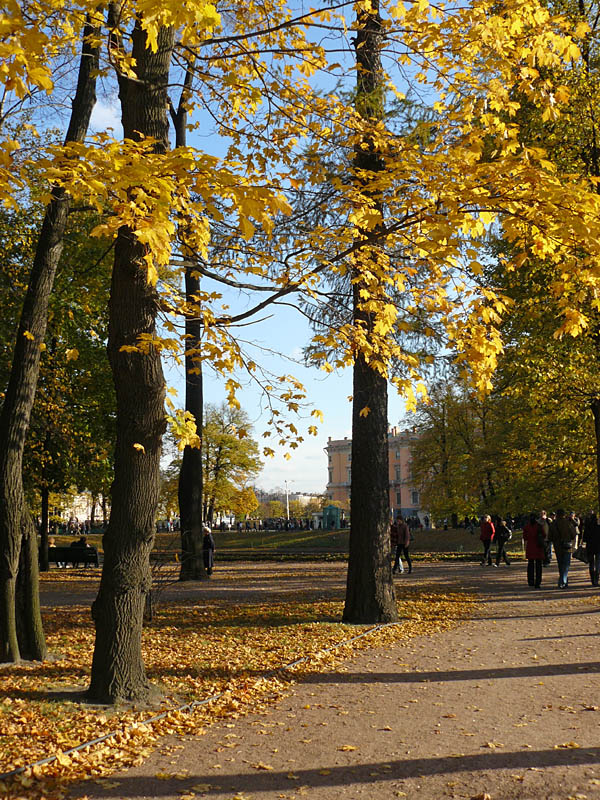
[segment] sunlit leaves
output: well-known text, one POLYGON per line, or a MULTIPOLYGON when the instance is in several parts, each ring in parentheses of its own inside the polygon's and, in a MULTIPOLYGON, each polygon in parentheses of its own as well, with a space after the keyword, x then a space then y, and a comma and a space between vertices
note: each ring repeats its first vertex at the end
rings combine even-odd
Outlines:
MULTIPOLYGON (((424 83, 425 120, 403 130, 390 119, 360 114, 343 92, 319 91, 319 71, 338 75, 343 82, 351 71, 318 41, 312 26, 327 23, 335 50, 346 46, 347 20, 334 9, 306 9, 297 20, 283 0, 239 4, 225 10, 207 2, 189 4, 140 0, 120 4, 109 49, 101 57, 105 75, 132 76, 134 67, 125 45, 135 21, 145 33, 148 47, 154 50, 161 25, 178 30, 177 61, 184 52, 193 74, 186 101, 191 129, 214 119, 213 132, 223 137, 219 156, 207 151, 208 131, 191 146, 156 154, 153 141, 116 141, 108 129, 79 146, 56 146, 41 164, 47 185, 62 185, 76 201, 92 205, 104 217, 96 232, 112 238, 125 225, 145 248, 140 267, 161 292, 165 315, 198 314, 204 328, 196 359, 224 374, 246 370, 256 375, 230 327, 237 315, 223 307, 220 292, 203 291, 191 307, 181 296, 178 271, 170 261, 177 242, 177 220, 186 222, 185 258, 212 266, 217 279, 271 288, 282 295, 317 293, 330 273, 354 274, 360 283, 365 312, 373 314, 373 329, 347 324, 320 335, 314 343, 320 366, 327 371, 352 364, 357 353, 408 396, 419 391, 433 347, 409 347, 402 335, 420 329, 435 347, 449 343, 458 350, 466 372, 486 391, 501 348, 497 330, 505 300, 480 294, 481 258, 464 252, 477 249, 491 226, 502 224, 513 246, 513 267, 529 249, 564 266, 552 290, 561 297, 558 335, 582 332, 585 313, 573 311, 572 276, 584 274, 590 289, 597 285, 599 199, 593 186, 555 170, 541 150, 525 145, 516 119, 523 101, 539 108, 541 115, 557 120, 573 94, 565 79, 554 83, 546 76, 578 60, 586 26, 569 22, 533 0, 511 0, 500 7, 486 0, 445 8, 425 1, 381 4, 382 30, 391 57, 383 82, 399 99, 424 83), (314 226, 286 224, 298 194, 315 192, 324 185, 332 188, 320 221, 314 226), (377 153, 385 167, 373 175, 350 164, 352 154, 367 147, 377 153), (406 314, 395 313, 393 293, 406 297, 406 314), (587 248, 584 260, 578 244, 584 240, 587 248), (418 328, 424 314, 431 322, 418 328)), ((9 3, 3 23, 0 78, 10 95, 52 91, 54 55, 73 52, 86 13, 99 14, 91 2, 67 5, 35 0, 25 21, 19 4, 9 3)), ((23 168, 14 169, 17 143, 7 135, 0 144, 0 168, 5 174, 3 202, 14 203, 16 187, 27 180, 23 168)), ((176 336, 151 346, 177 354, 176 336)), ((240 382, 236 379, 227 387, 228 401, 235 407, 240 382)), ((281 397, 281 404, 293 413, 300 408, 300 399, 281 397)), ((281 441, 298 441, 291 430, 277 427, 281 441)))
MULTIPOLYGON (((45 622, 49 645, 57 659, 51 664, 26 664, 4 668, 4 699, 0 706, 3 736, 0 742, 0 769, 6 770, 59 752, 59 761, 29 772, 17 780, 31 798, 46 796, 66 781, 106 775, 123 764, 139 763, 149 753, 158 734, 202 734, 202 728, 213 720, 259 710, 285 693, 288 679, 332 667, 353 650, 396 643, 405 639, 446 629, 472 612, 473 597, 408 589, 400 594, 404 623, 386 628, 333 651, 326 649, 356 635, 336 620, 341 615, 341 603, 335 600, 315 600, 309 596, 285 603, 273 598, 263 605, 232 605, 226 602, 180 602, 159 606, 155 621, 144 631, 144 655, 150 678, 161 685, 165 693, 164 709, 174 709, 179 703, 223 693, 214 702, 189 714, 174 711, 149 727, 138 724, 156 712, 131 710, 103 713, 80 702, 76 693, 71 700, 47 703, 46 692, 68 692, 85 687, 87 668, 93 645, 93 627, 89 622, 89 610, 81 606, 62 606, 46 611, 45 622), (117 737, 70 756, 63 752, 77 744, 116 730, 117 737), (287 676, 261 678, 268 672, 303 657, 307 658, 287 676)), ((74 592, 97 579, 78 571, 66 575, 64 570, 43 575, 43 582, 69 584, 74 592)))

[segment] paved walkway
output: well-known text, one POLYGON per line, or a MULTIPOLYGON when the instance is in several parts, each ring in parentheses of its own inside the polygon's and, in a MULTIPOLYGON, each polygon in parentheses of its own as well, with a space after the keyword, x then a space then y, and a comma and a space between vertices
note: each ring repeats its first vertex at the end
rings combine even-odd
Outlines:
POLYGON ((111 778, 103 789, 95 785, 80 787, 92 798, 183 800, 202 797, 230 800, 277 800, 302 797, 317 800, 408 797, 423 800, 446 798, 510 799, 600 798, 600 659, 597 635, 600 618, 600 590, 590 587, 586 567, 578 563, 572 569, 569 591, 557 591, 555 565, 545 571, 542 591, 527 587, 523 562, 510 567, 482 568, 474 564, 417 564, 413 575, 397 578, 429 585, 450 583, 480 594, 484 601, 475 618, 448 632, 414 639, 390 649, 360 652, 334 673, 314 674, 270 712, 210 727, 205 736, 187 741, 169 740, 143 765, 111 778), (188 772, 186 780, 157 780, 156 772, 188 772))

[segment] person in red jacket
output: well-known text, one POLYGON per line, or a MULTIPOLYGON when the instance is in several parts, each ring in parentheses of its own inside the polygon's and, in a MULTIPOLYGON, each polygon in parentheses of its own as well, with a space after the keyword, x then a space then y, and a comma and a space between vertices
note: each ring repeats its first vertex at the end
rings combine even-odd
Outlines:
POLYGON ((523 539, 526 544, 525 554, 528 561, 527 571, 528 585, 535 588, 540 588, 542 579, 542 568, 546 555, 546 534, 544 528, 539 522, 535 514, 531 513, 528 521, 523 528, 523 539))
POLYGON ((480 526, 480 539, 484 547, 484 551, 481 566, 492 565, 491 548, 495 533, 495 528, 489 515, 485 515, 482 519, 480 526))

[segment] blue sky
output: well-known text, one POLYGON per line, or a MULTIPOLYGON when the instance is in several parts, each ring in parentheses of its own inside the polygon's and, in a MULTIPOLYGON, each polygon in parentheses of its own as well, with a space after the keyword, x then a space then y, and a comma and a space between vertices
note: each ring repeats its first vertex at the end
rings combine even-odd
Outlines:
MULTIPOLYGON (((239 395, 240 403, 251 419, 254 438, 263 444, 273 447, 277 453, 273 458, 264 458, 264 470, 255 485, 268 491, 283 486, 287 479, 289 492, 324 492, 327 480, 327 458, 324 452, 329 435, 334 439, 351 437, 351 402, 347 399, 352 393, 352 373, 350 369, 328 374, 315 367, 308 368, 272 354, 260 356, 257 352, 256 361, 263 363, 278 374, 292 374, 304 384, 310 405, 296 423, 305 438, 287 461, 284 457, 283 449, 272 444, 272 439, 262 439, 262 432, 267 429, 268 414, 261 406, 261 395, 257 389, 247 386, 239 395), (305 434, 307 426, 316 421, 309 417, 311 407, 323 411, 323 422, 318 424, 318 436, 305 434)), ((310 329, 301 315, 288 308, 278 308, 268 320, 245 330, 246 338, 292 359, 300 359, 302 348, 310 337, 310 329)), ((219 404, 224 401, 223 379, 215 378, 208 369, 204 371, 204 389, 205 403, 219 404)), ((397 424, 404 414, 404 401, 390 388, 388 417, 390 424, 397 424)), ((179 391, 178 401, 184 404, 184 373, 182 368, 169 367, 167 371, 168 382, 179 391)), ((288 419, 295 422, 294 415, 289 415, 288 419)))
MULTIPOLYGON (((238 395, 242 406, 249 416, 253 427, 253 435, 262 445, 273 446, 277 455, 264 459, 264 468, 256 483, 258 487, 268 490, 283 488, 286 480, 290 491, 323 493, 327 480, 327 459, 324 451, 329 437, 337 439, 351 436, 351 403, 348 398, 352 393, 352 371, 348 370, 327 374, 314 367, 308 368, 300 364, 302 349, 310 339, 310 329, 304 318, 290 307, 275 309, 262 323, 241 329, 240 335, 273 353, 263 353, 258 348, 254 356, 257 363, 264 364, 276 374, 292 374, 305 385, 309 406, 303 412, 304 419, 294 420, 295 414, 287 417, 295 423, 305 439, 293 452, 290 460, 284 459, 283 450, 272 443, 275 437, 263 439, 262 434, 267 428, 268 414, 261 405, 261 395, 257 389, 249 385, 238 395), (315 424, 315 419, 308 416, 312 407, 323 411, 323 422, 318 424, 318 436, 311 436, 305 432, 309 424, 315 424), (289 360, 275 356, 275 350, 289 360)), ((117 96, 106 95, 100 98, 94 110, 91 126, 92 130, 103 130, 112 127, 117 138, 122 134, 117 96)), ((208 368, 204 371, 205 403, 219 404, 225 400, 224 379, 213 376, 208 368)), ((178 391, 177 403, 183 407, 185 397, 183 368, 165 364, 166 382, 178 391)), ((395 389, 390 388, 388 417, 390 424, 397 424, 404 414, 404 401, 396 395, 395 389)), ((232 306, 244 303, 244 298, 233 299, 232 306)))

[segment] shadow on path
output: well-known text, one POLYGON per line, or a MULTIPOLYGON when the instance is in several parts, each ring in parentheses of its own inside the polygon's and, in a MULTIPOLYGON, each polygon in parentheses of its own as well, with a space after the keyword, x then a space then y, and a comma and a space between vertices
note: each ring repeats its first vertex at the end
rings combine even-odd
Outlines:
MULTIPOLYGON (((351 765, 334 765, 328 768, 265 772, 261 770, 254 774, 243 773, 220 775, 216 772, 190 775, 188 781, 157 780, 153 785, 153 795, 157 798, 183 792, 187 785, 191 786, 198 783, 210 785, 212 796, 219 789, 225 793, 231 790, 256 793, 297 788, 308 784, 313 790, 322 787, 346 786, 353 783, 368 784, 387 779, 394 780, 432 775, 510 769, 524 770, 581 764, 597 764, 600 759, 600 747, 573 750, 568 748, 501 752, 497 751, 471 755, 456 754, 442 757, 392 760, 351 765)), ((148 784, 135 777, 120 777, 117 786, 103 788, 102 796, 121 798, 143 796, 148 784)))

